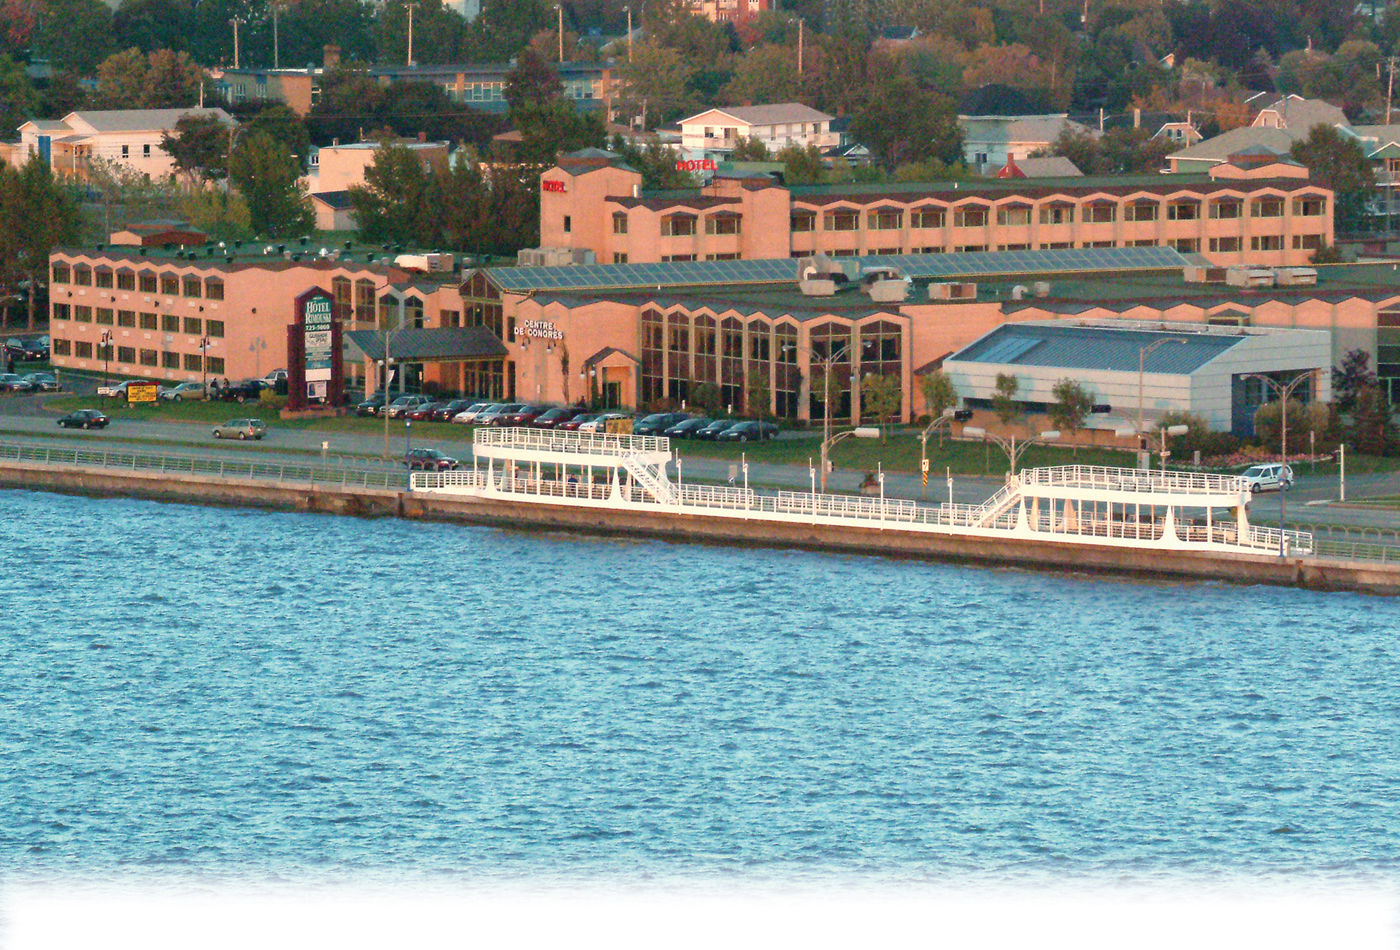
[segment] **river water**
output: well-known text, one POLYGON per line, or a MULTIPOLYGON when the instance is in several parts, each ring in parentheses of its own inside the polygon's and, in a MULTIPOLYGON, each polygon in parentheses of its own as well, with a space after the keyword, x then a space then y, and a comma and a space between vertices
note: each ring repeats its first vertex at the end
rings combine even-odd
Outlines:
POLYGON ((3 610, 0 614, 0 860, 11 875, 215 872, 264 876, 383 871, 538 877, 743 876, 786 880, 861 875, 890 879, 1199 873, 1392 874, 1400 851, 1400 654, 1396 600, 1203 583, 1152 583, 796 552, 516 533, 470 527, 0 492, 3 610))

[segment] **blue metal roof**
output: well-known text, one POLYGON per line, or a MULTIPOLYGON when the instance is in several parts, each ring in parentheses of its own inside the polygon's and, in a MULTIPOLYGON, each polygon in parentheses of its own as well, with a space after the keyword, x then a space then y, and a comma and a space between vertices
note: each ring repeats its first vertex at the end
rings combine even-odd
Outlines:
MULTIPOLYGON (((553 290, 592 290, 796 282, 797 259, 777 259, 489 268, 484 271, 496 285, 508 291, 553 290)), ((893 266, 914 279, 980 278, 984 277, 1181 269, 1188 261, 1174 249, 1166 247, 1094 248, 908 255, 876 255, 839 260, 854 260, 864 267, 893 266)))
POLYGON ((949 357, 948 362, 956 361, 1016 366, 1061 367, 1068 369, 1125 372, 1138 372, 1140 351, 1158 341, 1178 339, 1185 342, 1164 342, 1146 355, 1143 368, 1147 373, 1188 375, 1244 340, 1244 335, 1193 332, 1194 328, 1150 330, 1069 324, 1052 325, 1017 323, 1003 325, 949 357))

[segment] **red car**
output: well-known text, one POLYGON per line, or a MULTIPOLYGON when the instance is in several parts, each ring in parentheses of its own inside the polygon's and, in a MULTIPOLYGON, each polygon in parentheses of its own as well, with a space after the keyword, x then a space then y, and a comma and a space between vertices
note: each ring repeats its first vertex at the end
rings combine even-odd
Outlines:
POLYGON ((529 426, 537 417, 548 411, 549 407, 542 405, 531 405, 527 404, 514 411, 503 413, 491 421, 494 426, 512 427, 529 426))
POLYGON ((442 471, 455 470, 459 465, 459 461, 436 449, 426 448, 414 448, 407 452, 403 462, 411 469, 417 469, 433 471, 442 471))
POLYGON ((582 424, 598 417, 600 413, 585 412, 574 417, 564 422, 556 424, 555 429, 559 431, 577 431, 582 424))
POLYGON ((433 412, 442 404, 435 402, 431 402, 415 407, 403 413, 402 417, 410 420, 417 421, 429 420, 433 418, 433 412))

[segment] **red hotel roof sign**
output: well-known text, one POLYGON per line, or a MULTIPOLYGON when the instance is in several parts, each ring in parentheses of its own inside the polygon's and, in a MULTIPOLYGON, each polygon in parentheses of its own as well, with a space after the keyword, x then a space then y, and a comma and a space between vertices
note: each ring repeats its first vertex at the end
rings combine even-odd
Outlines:
POLYGON ((562 193, 566 191, 565 182, 561 180, 547 180, 541 179, 541 190, 547 192, 553 192, 562 193))

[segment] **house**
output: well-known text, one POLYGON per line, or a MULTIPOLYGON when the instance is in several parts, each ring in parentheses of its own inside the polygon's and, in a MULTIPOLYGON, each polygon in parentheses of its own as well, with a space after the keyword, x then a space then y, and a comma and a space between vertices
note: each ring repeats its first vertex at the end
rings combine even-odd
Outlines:
POLYGON ((1036 151, 1048 148, 1065 131, 1087 134, 1098 134, 1087 127, 1069 119, 1066 113, 1038 115, 959 115, 958 120, 963 132, 964 162, 982 174, 1005 166, 1009 159, 1020 161, 1036 151))
POLYGON ((358 229, 358 222, 351 203, 348 190, 311 193, 309 196, 316 221, 316 229, 323 231, 350 231, 358 229))
POLYGON ((307 180, 308 189, 312 194, 343 191, 353 186, 365 184, 365 172, 373 163, 379 150, 387 144, 394 144, 408 149, 421 160, 425 169, 429 171, 442 167, 447 160, 450 145, 445 141, 427 141, 419 139, 394 142, 362 142, 322 147, 314 153, 311 172, 307 180))
POLYGON ((1299 138, 1304 137, 1314 125, 1348 126, 1349 122, 1343 110, 1322 100, 1310 99, 1294 94, 1289 94, 1271 102, 1267 100, 1268 93, 1260 93, 1246 101, 1252 108, 1259 107, 1251 126, 1257 128, 1290 129, 1301 132, 1299 138))
POLYGON ((1152 138, 1168 141, 1180 147, 1187 147, 1203 141, 1203 136, 1189 120, 1183 121, 1171 121, 1163 123, 1152 138))
POLYGON ((209 115, 232 127, 236 121, 221 109, 176 108, 131 110, 84 110, 72 112, 57 120, 28 120, 19 127, 20 144, 11 154, 11 162, 20 165, 36 154, 47 161, 57 174, 85 182, 90 177, 90 163, 95 160, 110 162, 156 179, 172 175, 175 169, 173 158, 160 146, 163 136, 173 133, 178 121, 186 116, 209 115))
POLYGON ((1062 156, 1048 156, 1044 157, 1024 158, 1018 161, 1011 158, 994 176, 999 179, 1016 178, 1055 178, 1082 177, 1083 173, 1069 158, 1062 156))
POLYGON ((775 0, 687 0, 687 6, 691 13, 717 23, 744 21, 775 8, 775 0))
POLYGON ((681 146, 689 154, 700 154, 707 158, 725 158, 731 153, 740 139, 756 139, 764 144, 770 152, 776 152, 790 145, 802 148, 813 146, 820 150, 840 146, 840 135, 831 129, 833 116, 799 103, 791 102, 767 105, 718 108, 710 109, 681 121, 681 146))

